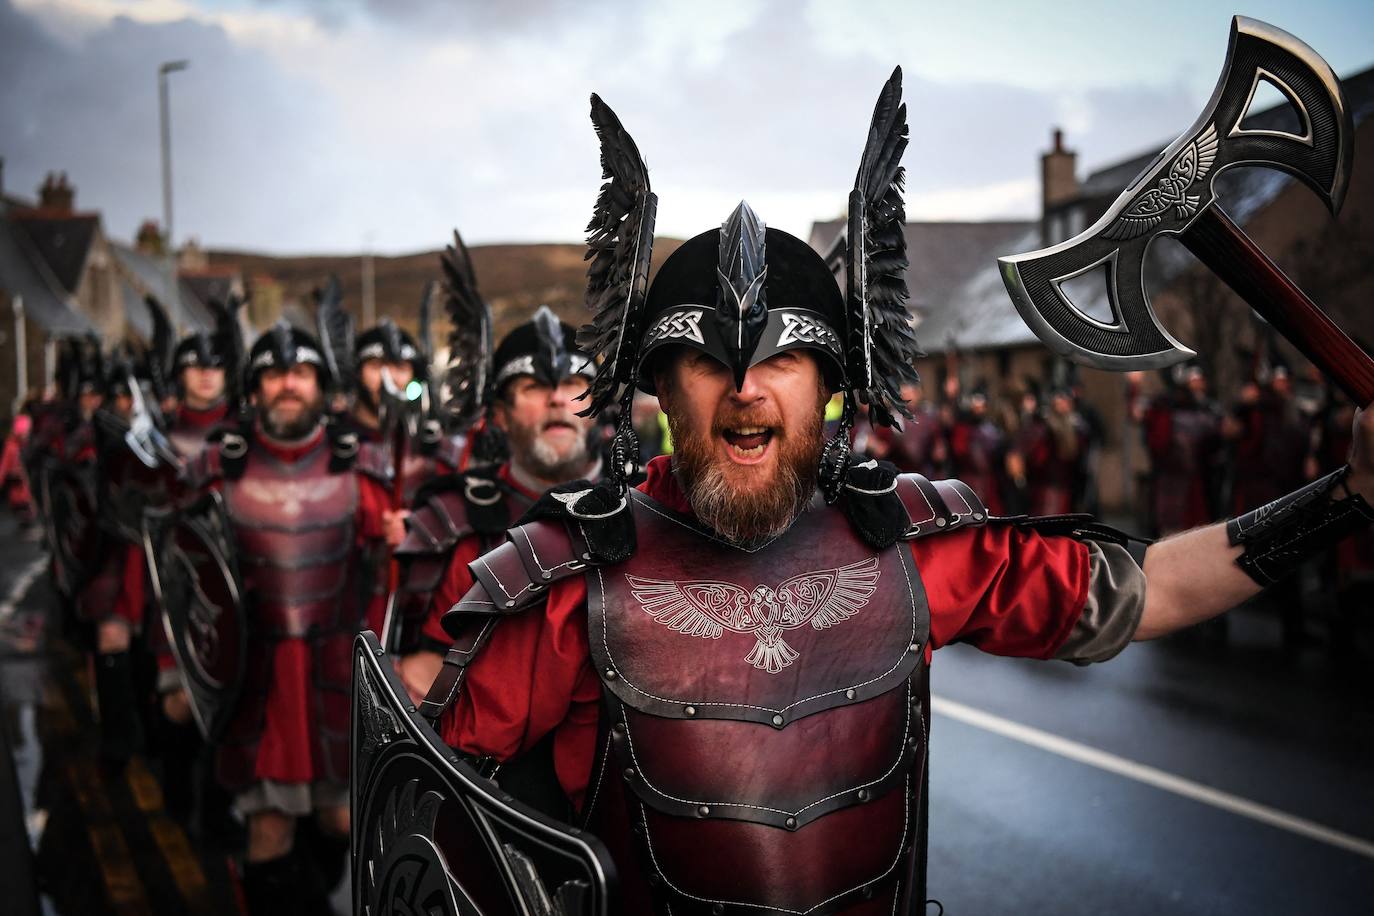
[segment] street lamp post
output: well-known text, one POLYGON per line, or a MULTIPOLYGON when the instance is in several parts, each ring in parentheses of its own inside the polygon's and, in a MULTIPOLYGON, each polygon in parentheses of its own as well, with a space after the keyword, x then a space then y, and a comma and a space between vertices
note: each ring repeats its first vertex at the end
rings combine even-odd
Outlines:
POLYGON ((180 331, 182 324, 181 308, 177 289, 173 232, 172 183, 171 174, 171 140, 167 74, 187 69, 189 61, 181 60, 161 63, 158 69, 158 80, 160 116, 162 185, 166 270, 166 292, 173 326, 180 331))

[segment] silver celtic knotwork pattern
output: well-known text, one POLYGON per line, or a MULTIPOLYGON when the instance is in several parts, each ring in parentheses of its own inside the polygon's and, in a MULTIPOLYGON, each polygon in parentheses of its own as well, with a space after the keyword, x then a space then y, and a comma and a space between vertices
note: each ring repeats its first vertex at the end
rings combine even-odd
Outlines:
POLYGON ((809 624, 818 631, 830 628, 861 611, 875 591, 880 574, 877 556, 842 567, 803 573, 781 583, 776 589, 760 584, 750 590, 730 582, 707 580, 682 582, 625 575, 633 594, 647 614, 676 632, 708 639, 719 639, 725 631, 753 635, 757 641, 744 659, 756 668, 776 675, 800 656, 783 640, 783 632, 809 624))
POLYGON ((836 353, 840 352, 840 345, 837 335, 829 326, 804 314, 783 312, 780 316, 783 327, 776 344, 777 349, 781 349, 793 344, 818 344, 836 353))
POLYGON ((648 330, 645 340, 645 348, 661 339, 684 338, 698 344, 705 344, 699 325, 704 313, 700 308, 686 311, 671 312, 660 317, 648 330))

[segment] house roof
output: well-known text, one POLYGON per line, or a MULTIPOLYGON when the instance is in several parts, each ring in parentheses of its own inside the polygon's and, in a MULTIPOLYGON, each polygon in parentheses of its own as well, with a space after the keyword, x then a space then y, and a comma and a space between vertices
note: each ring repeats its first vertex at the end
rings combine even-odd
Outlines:
POLYGON ((122 269, 122 293, 129 322, 142 334, 151 333, 151 318, 143 301, 146 294, 152 294, 170 310, 178 302, 181 307, 181 321, 189 329, 207 329, 213 326, 213 319, 189 287, 179 279, 175 304, 167 288, 166 267, 163 259, 142 253, 131 246, 115 242, 110 246, 122 269))
MULTIPOLYGON (((907 226, 908 250, 914 275, 927 277, 930 283, 912 282, 912 303, 918 311, 917 335, 927 353, 944 352, 952 347, 967 350, 1038 345, 1038 340, 1021 319, 1008 296, 995 259, 1000 255, 1033 250, 1041 246, 1039 222, 991 224, 967 223, 912 223, 907 226), (1007 227, 1006 236, 961 235, 960 227, 999 225, 1007 227), (950 241, 919 246, 912 243, 930 233, 950 241), (936 297, 921 294, 922 288, 939 291, 936 297)), ((1218 175, 1215 186, 1229 216, 1241 226, 1267 207, 1295 178, 1273 169, 1248 168, 1228 171, 1218 175)), ((1166 148, 1167 144, 1093 171, 1081 182, 1078 198, 1089 211, 1087 216, 1093 220, 1166 148)), ((1357 128, 1374 112, 1374 71, 1374 67, 1341 80, 1357 128)), ((1180 246, 1153 246, 1148 264, 1157 283, 1167 283, 1191 266, 1192 260, 1180 246)), ((843 228, 843 221, 815 223, 811 244, 823 252, 843 228)), ((1268 130, 1281 126, 1286 114, 1280 105, 1251 115, 1247 126, 1268 130)), ((1093 300, 1074 303, 1091 315, 1108 312, 1105 287, 1093 300)))
POLYGON ((99 230, 100 216, 93 213, 56 212, 44 209, 18 209, 12 212, 12 218, 28 236, 34 248, 47 264, 58 281, 67 292, 75 293, 80 283, 91 248, 99 230))
POLYGON ((25 315, 51 335, 83 334, 94 330, 91 322, 71 304, 70 295, 35 249, 30 236, 11 219, 13 198, 0 199, 0 286, 11 296, 22 297, 25 315))

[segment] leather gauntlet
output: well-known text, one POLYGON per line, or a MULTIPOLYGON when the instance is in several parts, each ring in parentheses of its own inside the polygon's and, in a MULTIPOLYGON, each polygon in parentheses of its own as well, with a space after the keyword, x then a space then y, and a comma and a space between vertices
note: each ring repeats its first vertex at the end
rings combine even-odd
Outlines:
POLYGON ((1227 534, 1231 545, 1244 545, 1245 551, 1237 560, 1238 565, 1261 586, 1269 586, 1294 571, 1306 560, 1374 522, 1374 509, 1359 495, 1351 492, 1345 482, 1350 469, 1346 466, 1253 511, 1227 521, 1227 534))

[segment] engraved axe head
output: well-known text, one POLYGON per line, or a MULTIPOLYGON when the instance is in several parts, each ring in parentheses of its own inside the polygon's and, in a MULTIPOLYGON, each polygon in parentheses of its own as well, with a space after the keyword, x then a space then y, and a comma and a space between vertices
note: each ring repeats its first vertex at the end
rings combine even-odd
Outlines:
POLYGON ((1023 320, 1051 350, 1083 365, 1116 370, 1160 368, 1196 355, 1160 326, 1144 286, 1143 266, 1148 245, 1157 235, 1184 233, 1203 210, 1216 204, 1213 183, 1219 173, 1234 166, 1273 167, 1295 176, 1315 191, 1334 214, 1339 209, 1346 191, 1352 159, 1353 125, 1339 82, 1325 61, 1304 43, 1282 30, 1239 15, 1233 19, 1226 64, 1209 103, 1198 120, 1139 175, 1096 223, 1076 237, 1050 248, 998 259, 1003 280, 1023 320), (1261 81, 1268 82, 1287 97, 1300 121, 1297 133, 1241 127, 1261 81), (1091 317, 1068 299, 1064 283, 1105 267, 1110 321, 1091 317))

